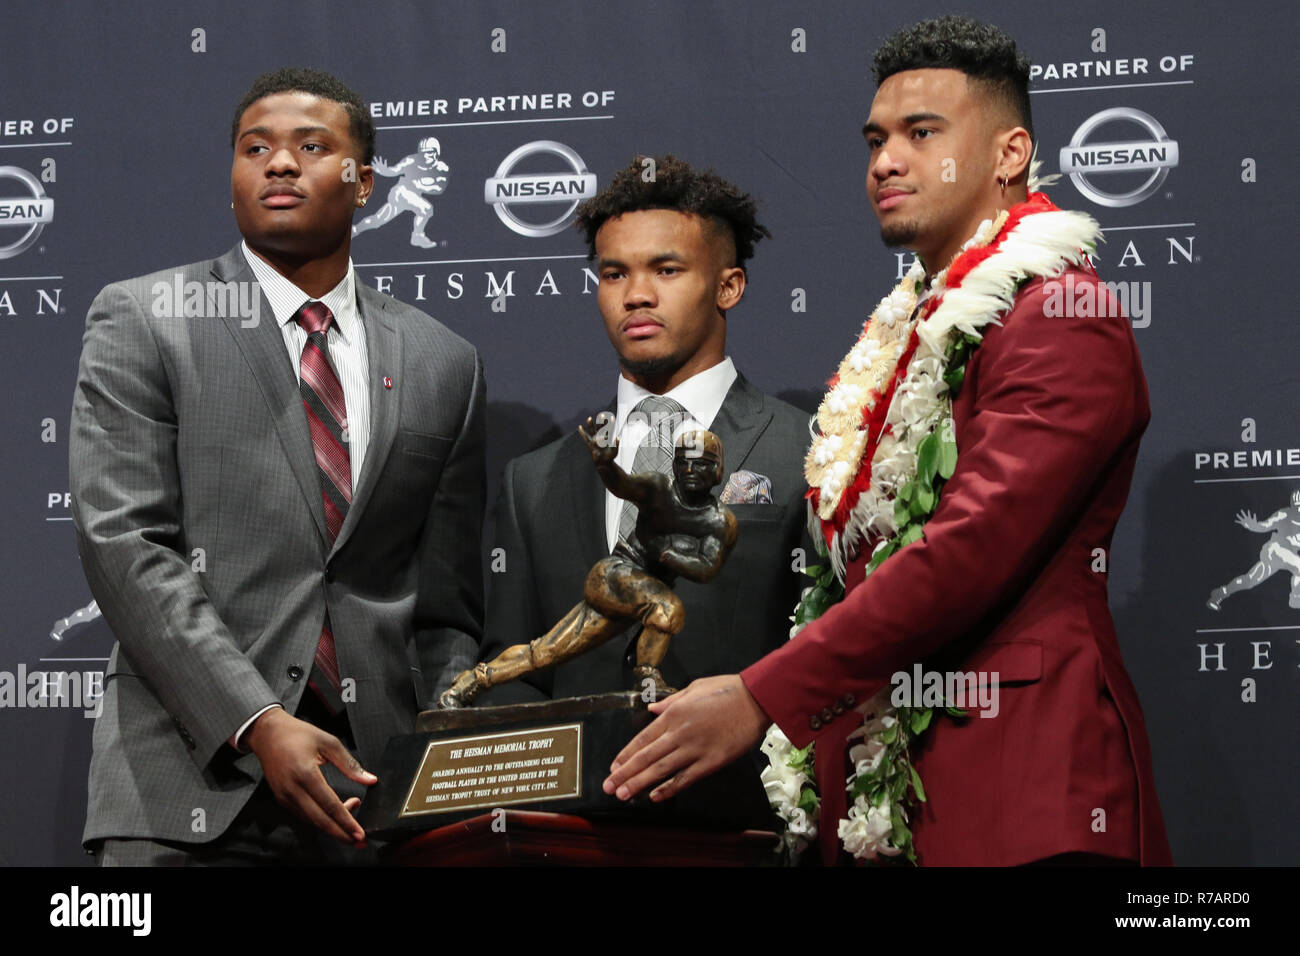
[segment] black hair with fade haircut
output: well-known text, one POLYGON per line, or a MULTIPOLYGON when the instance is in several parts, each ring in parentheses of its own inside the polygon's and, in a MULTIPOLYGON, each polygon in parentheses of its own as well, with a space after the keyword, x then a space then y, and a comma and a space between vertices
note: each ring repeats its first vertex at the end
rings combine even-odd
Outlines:
POLYGON ((958 70, 983 86, 986 92, 1009 108, 1033 140, 1034 136, 1028 87, 1030 62, 1011 37, 996 27, 954 14, 916 23, 887 38, 874 55, 873 76, 878 86, 894 74, 909 70, 933 68, 958 70))
POLYGON ((729 234, 735 245, 735 265, 743 269, 746 261, 752 257, 756 243, 771 236, 769 230, 757 222, 757 203, 751 196, 710 170, 700 171, 670 154, 660 157, 636 156, 628 166, 616 173, 608 185, 578 208, 575 227, 586 235, 590 258, 594 258, 596 234, 605 222, 626 213, 659 209, 697 215, 716 228, 729 234))
POLYGON ((236 109, 231 130, 231 146, 234 147, 242 117, 247 108, 259 99, 279 93, 302 92, 335 102, 344 108, 350 118, 350 134, 362 151, 362 163, 369 164, 373 158, 375 143, 375 128, 365 103, 358 94, 329 73, 309 68, 283 68, 258 76, 236 109))

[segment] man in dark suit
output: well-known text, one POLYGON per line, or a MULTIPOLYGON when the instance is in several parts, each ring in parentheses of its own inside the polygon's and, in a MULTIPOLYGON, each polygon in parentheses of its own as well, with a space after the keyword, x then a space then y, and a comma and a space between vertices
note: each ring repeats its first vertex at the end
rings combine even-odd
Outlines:
MULTIPOLYGON (((774 722, 796 748, 814 743, 823 860, 834 862, 841 838, 860 847, 874 810, 848 799, 844 782, 849 772, 870 772, 870 753, 847 762, 850 739, 878 694, 916 664, 997 684, 1001 706, 958 722, 939 715, 913 755, 928 797, 912 819, 921 864, 1004 865, 1050 862, 1170 862, 1141 708, 1120 654, 1097 556, 1107 552, 1128 492, 1139 441, 1150 415, 1145 381, 1130 324, 1106 294, 1085 256, 1099 235, 1091 218, 1058 210, 1030 187, 1032 147, 1027 60, 1001 31, 957 17, 918 24, 890 39, 876 55, 877 92, 864 132, 869 148, 868 192, 886 243, 916 250, 926 290, 906 323, 928 324, 927 335, 977 322, 981 336, 950 406, 958 459, 922 532, 869 571, 876 547, 892 541, 860 533, 881 511, 854 512, 859 532, 832 509, 820 516, 849 588, 845 597, 783 647, 741 672, 702 681, 653 706, 659 717, 615 759, 605 790, 626 799, 663 779, 651 799, 665 799, 750 748, 774 722), (1075 313, 1055 307, 1066 282, 1095 291, 1111 307, 1075 313)), ((825 481, 818 494, 835 494, 853 481, 851 469, 841 486, 825 481)), ((876 429, 855 468, 870 462, 876 429)), ((903 319, 892 311, 881 319, 892 328, 903 319)), ((893 827, 886 805, 882 830, 893 827)))
POLYGON ((484 383, 476 350, 426 314, 374 292, 357 281, 348 255, 352 217, 371 193, 374 131, 363 100, 332 77, 314 70, 281 70, 259 78, 237 110, 233 127, 232 206, 244 242, 219 258, 109 285, 89 312, 72 418, 71 481, 79 545, 89 584, 117 640, 108 666, 103 715, 96 723, 84 841, 108 864, 370 861, 354 811, 388 737, 407 731, 457 672, 477 660, 482 610, 480 547, 484 475, 484 383))
MULTIPOLYGON (((599 274, 598 304, 620 365, 612 437, 621 440, 617 464, 629 473, 665 422, 669 433, 708 428, 721 440, 725 467, 723 498, 738 519, 739 539, 721 573, 707 585, 679 579, 674 587, 685 609, 685 622, 660 665, 663 681, 677 688, 698 677, 739 669, 785 641, 801 582, 798 550, 806 540, 800 459, 807 434, 807 414, 758 390, 736 371, 726 352, 727 315, 741 301, 754 244, 769 232, 756 222, 756 203, 735 186, 672 157, 638 157, 580 209, 577 226, 584 231, 599 274)), ((586 444, 577 431, 507 464, 497 515, 497 544, 504 549, 505 569, 491 576, 483 660, 543 635, 581 600, 587 574, 635 526, 635 513, 604 487, 586 444)), ((484 693, 475 703, 485 705, 641 688, 634 672, 637 625, 586 654, 484 693)))

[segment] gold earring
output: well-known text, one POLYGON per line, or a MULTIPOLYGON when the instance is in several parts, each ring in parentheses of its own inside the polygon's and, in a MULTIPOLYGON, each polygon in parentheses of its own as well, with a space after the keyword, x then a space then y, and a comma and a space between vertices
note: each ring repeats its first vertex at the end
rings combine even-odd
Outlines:
POLYGON ((1001 192, 1004 197, 1005 195, 1005 191, 1008 184, 1008 178, 1004 174, 1000 179, 1001 192))

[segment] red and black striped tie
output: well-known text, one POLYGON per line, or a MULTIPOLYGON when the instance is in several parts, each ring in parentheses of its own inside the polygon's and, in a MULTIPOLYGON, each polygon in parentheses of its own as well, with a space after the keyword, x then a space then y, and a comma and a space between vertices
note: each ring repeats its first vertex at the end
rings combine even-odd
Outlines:
MULTIPOLYGON (((352 497, 351 467, 346 435, 347 419, 343 390, 328 357, 327 334, 334 317, 328 307, 317 301, 308 301, 295 316, 295 321, 308 333, 300 361, 300 389, 320 478, 325 519, 330 542, 334 542, 345 520, 352 497)), ((327 611, 316 651, 309 685, 334 714, 342 710, 341 684, 334 640, 327 611)))

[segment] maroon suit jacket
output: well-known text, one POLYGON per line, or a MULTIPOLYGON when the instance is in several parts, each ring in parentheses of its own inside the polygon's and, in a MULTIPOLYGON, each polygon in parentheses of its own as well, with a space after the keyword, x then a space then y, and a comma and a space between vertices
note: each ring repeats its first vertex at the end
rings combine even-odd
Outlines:
MULTIPOLYGON (((1106 575, 1093 570, 1098 547, 1109 553, 1114 528, 1126 501, 1141 435, 1149 419, 1147 387, 1130 325, 1101 287, 1099 301, 1112 303, 1114 318, 1055 317, 1046 314, 1044 279, 1026 283, 1000 326, 988 326, 953 406, 959 461, 921 540, 897 553, 864 581, 865 555, 849 565, 847 597, 787 644, 742 672, 742 679, 759 704, 797 747, 816 740, 823 859, 836 861, 836 822, 846 814, 847 737, 863 720, 853 708, 889 685, 891 675, 923 661, 927 669, 998 672, 1000 713, 995 717, 937 718, 914 748, 914 759, 929 798, 912 820, 919 860, 923 865, 1014 865, 1069 852, 1097 853, 1157 865, 1171 863, 1140 704, 1122 660, 1108 606, 1106 575)), ((1091 270, 1073 269, 1074 289, 1099 281, 1091 270)))

